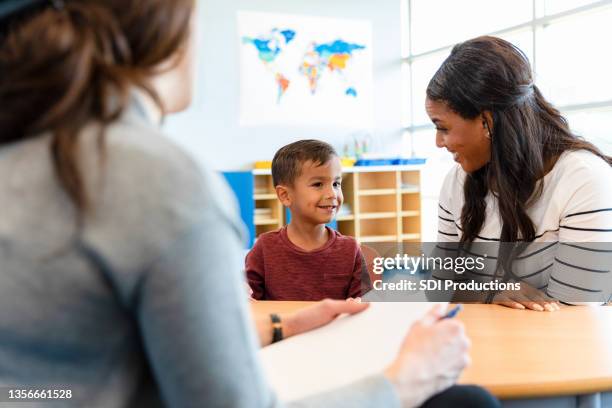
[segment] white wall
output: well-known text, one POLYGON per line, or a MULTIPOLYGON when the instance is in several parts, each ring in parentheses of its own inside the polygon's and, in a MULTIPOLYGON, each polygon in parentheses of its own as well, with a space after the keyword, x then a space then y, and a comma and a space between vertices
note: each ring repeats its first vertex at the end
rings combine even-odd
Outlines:
POLYGON ((322 139, 332 144, 341 152, 345 142, 349 141, 354 130, 337 128, 272 126, 245 128, 239 126, 239 61, 237 15, 238 10, 282 13, 339 18, 367 20, 372 22, 373 41, 374 97, 374 127, 371 132, 374 149, 399 154, 402 148, 401 125, 401 89, 400 61, 401 53, 400 0, 210 0, 199 2, 199 49, 198 80, 194 105, 186 112, 167 119, 165 130, 200 161, 217 170, 249 169, 255 160, 270 160, 278 148, 295 140, 306 138, 322 139))

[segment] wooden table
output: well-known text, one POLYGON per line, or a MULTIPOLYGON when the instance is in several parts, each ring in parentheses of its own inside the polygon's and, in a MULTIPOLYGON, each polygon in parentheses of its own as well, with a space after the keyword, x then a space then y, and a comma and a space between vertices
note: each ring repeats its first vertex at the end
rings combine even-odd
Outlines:
MULTIPOLYGON (((561 311, 551 313, 515 310, 499 306, 470 304, 457 316, 464 323, 472 344, 471 354, 472 364, 465 370, 459 382, 465 384, 476 384, 484 387, 501 399, 508 399, 587 394, 612 391, 612 307, 563 307, 561 311)), ((252 302, 253 313, 290 313, 308 305, 312 302, 260 302, 252 302)))

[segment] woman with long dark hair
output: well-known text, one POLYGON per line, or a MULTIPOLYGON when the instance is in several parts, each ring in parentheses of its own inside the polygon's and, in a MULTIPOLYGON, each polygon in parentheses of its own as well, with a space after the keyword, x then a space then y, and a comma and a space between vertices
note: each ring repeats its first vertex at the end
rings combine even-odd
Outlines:
MULTIPOLYGON (((341 313, 357 313, 368 306, 354 302, 325 301, 292 315, 250 322, 241 264, 241 228, 230 191, 214 172, 200 168, 158 129, 163 115, 187 108, 191 98, 194 47, 195 0, 0 0, 0 275, 0 400, 17 401, 32 397, 54 406, 121 407, 269 407, 281 405, 266 382, 257 356, 257 347, 326 324, 341 313)), ((468 361, 468 342, 460 322, 444 318, 439 307, 413 325, 396 359, 383 372, 337 390, 299 401, 300 406, 418 406, 431 397, 428 407, 461 401, 468 406, 495 404, 489 395, 477 388, 451 387, 468 361)))
POLYGON ((517 47, 499 38, 484 36, 456 45, 431 80, 427 88, 426 110, 436 128, 436 145, 452 153, 457 164, 447 175, 440 194, 438 241, 455 242, 470 254, 482 256, 488 250, 489 260, 494 261, 487 272, 473 272, 477 278, 521 281, 523 289, 516 293, 489 293, 488 299, 513 307, 552 311, 557 308, 554 299, 569 303, 607 302, 612 294, 612 266, 610 245, 593 244, 612 241, 612 158, 605 155, 592 144, 573 134, 564 118, 544 97, 534 82, 528 58, 517 47), (491 257, 493 244, 499 253, 491 257))

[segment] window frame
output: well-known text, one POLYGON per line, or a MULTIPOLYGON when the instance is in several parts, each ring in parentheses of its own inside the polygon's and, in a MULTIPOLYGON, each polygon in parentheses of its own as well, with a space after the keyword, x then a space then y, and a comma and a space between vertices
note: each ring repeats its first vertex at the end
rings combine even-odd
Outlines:
MULTIPOLYGON (((412 41, 414 33, 412 31, 412 6, 413 0, 401 0, 402 40, 402 51, 401 66, 403 83, 402 87, 404 94, 402 98, 403 104, 402 131, 404 140, 410 149, 410 155, 414 157, 414 144, 411 136, 416 131, 434 128, 433 124, 415 124, 415 110, 413 99, 414 82, 412 64, 416 61, 443 52, 449 52, 455 44, 450 44, 415 54, 412 50, 412 41)), ((538 4, 545 0, 531 0, 532 6, 532 14, 531 19, 523 23, 491 32, 484 32, 480 35, 502 36, 525 30, 530 30, 532 45, 532 70, 537 77, 538 65, 537 35, 538 29, 543 28, 550 24, 569 17, 573 17, 607 7, 612 5, 612 0, 602 0, 553 14, 538 17, 538 4)), ((559 111, 565 114, 583 111, 590 111, 604 109, 612 109, 612 99, 601 101, 555 106, 559 111)))

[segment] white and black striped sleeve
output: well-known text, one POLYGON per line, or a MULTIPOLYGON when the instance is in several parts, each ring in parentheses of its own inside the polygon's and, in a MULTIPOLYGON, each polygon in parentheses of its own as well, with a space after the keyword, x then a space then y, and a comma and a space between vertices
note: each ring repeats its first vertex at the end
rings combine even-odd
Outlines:
POLYGON ((568 201, 562 205, 563 210, 559 220, 559 242, 548 287, 548 293, 555 298, 567 303, 578 304, 589 302, 596 302, 600 303, 609 301, 612 295, 612 191, 610 180, 611 170, 607 165, 599 169, 594 167, 582 166, 578 168, 567 178, 565 187, 573 189, 566 196, 568 201))
POLYGON ((437 242, 458 242, 460 237, 459 236, 459 232, 455 224, 454 215, 441 203, 439 203, 438 208, 438 235, 437 242))
POLYGON ((459 214, 453 214, 453 207, 452 203, 453 199, 453 194, 457 194, 460 190, 455 183, 457 183, 457 169, 453 167, 446 176, 440 192, 438 206, 438 227, 437 242, 457 242, 460 240, 459 231, 456 225, 456 220, 459 214))

